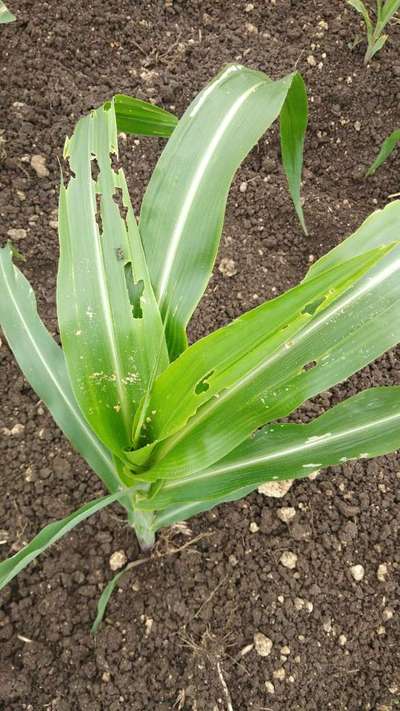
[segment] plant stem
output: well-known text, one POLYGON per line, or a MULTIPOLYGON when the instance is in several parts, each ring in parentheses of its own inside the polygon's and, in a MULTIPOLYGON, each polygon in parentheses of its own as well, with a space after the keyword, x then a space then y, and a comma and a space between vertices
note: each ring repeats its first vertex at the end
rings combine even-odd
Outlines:
POLYGON ((128 519, 130 525, 134 528, 140 547, 143 552, 149 551, 153 547, 155 540, 155 533, 151 526, 153 519, 153 513, 151 512, 141 511, 133 509, 130 513, 128 519))

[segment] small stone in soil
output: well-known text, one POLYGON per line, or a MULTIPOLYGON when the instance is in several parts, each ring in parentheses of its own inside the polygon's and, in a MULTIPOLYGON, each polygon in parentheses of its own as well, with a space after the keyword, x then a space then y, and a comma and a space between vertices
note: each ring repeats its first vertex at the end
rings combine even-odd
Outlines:
POLYGON ((50 174, 46 166, 46 157, 39 155, 33 155, 30 162, 31 166, 35 171, 38 177, 41 178, 47 177, 50 174))
POLYGON ((264 633, 258 632, 254 634, 254 643, 255 649, 258 655, 264 657, 268 656, 271 652, 273 644, 272 640, 263 634, 264 633))
POLYGON ((287 524, 290 521, 295 517, 296 513, 296 509, 293 507, 284 507, 277 509, 277 516, 282 522, 287 524))
POLYGON ((385 608, 383 611, 383 618, 386 622, 387 621, 393 618, 394 613, 393 609, 389 608, 385 608))
POLYGON ((127 560, 127 556, 123 550, 120 550, 113 553, 110 558, 109 563, 110 567, 112 571, 116 571, 122 568, 126 564, 127 560))
POLYGON ((235 263, 233 259, 225 258, 223 258, 220 263, 218 269, 223 276, 230 277, 232 277, 237 274, 237 271, 235 263))
POLYGON ((27 231, 25 229, 21 228, 12 228, 7 231, 7 233, 8 237, 13 241, 19 241, 25 239, 27 235, 27 231))
POLYGON ((381 582, 385 582, 386 577, 388 572, 388 567, 386 563, 383 563, 378 566, 377 575, 377 579, 381 582))
POLYGON ((268 681, 266 681, 265 684, 266 691, 270 694, 274 694, 275 692, 275 688, 272 682, 268 681))
POLYGON ((266 496, 269 496, 275 498, 281 498, 286 495, 293 483, 293 480, 287 480, 283 481, 278 481, 268 482, 258 487, 258 492, 266 496))
POLYGON ((282 566, 291 570, 295 568, 297 564, 297 556, 294 552, 290 551, 285 551, 280 558, 280 562, 282 566))
POLYGON ((363 566, 359 564, 356 564, 350 568, 350 571, 355 581, 359 582, 363 579, 365 574, 365 570, 363 566))

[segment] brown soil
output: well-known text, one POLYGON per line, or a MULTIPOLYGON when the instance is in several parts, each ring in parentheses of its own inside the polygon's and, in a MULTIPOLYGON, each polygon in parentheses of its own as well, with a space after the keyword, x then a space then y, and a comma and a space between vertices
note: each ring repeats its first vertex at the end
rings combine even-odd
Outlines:
MULTIPOLYGON (((132 561, 140 554, 117 506, 82 525, 30 566, 0 596, 0 708, 9 711, 101 711, 220 711, 229 707, 223 677, 236 711, 298 711, 396 709, 400 700, 399 503, 399 458, 395 455, 330 470, 314 481, 297 482, 284 500, 266 499, 257 494, 189 521, 190 535, 207 534, 183 552, 148 563, 127 575, 109 607, 107 618, 95 641, 88 635, 99 592, 111 575, 108 562, 111 552, 122 549, 132 561), (259 631, 274 641, 270 657, 241 653, 259 631), (278 560, 285 549, 298 553, 297 571, 285 570, 278 560), (283 505, 296 507, 296 517, 289 526, 280 522, 275 511, 283 505), (354 563, 365 566, 365 578, 356 583, 349 570, 354 563), (376 577, 379 564, 388 565, 384 580, 376 577), (264 682, 273 682, 276 693, 269 693, 264 682), (250 522, 258 523, 258 532, 250 533, 250 522), (296 597, 308 601, 301 610, 296 597), (283 667, 285 678, 273 676, 283 667)), ((383 138, 400 123, 398 108, 400 89, 399 28, 390 26, 391 41, 367 69, 362 64, 363 47, 348 47, 360 28, 358 17, 339 0, 253 0, 253 10, 237 0, 192 0, 154 1, 8 0, 18 22, 1 29, 0 72, 3 138, 0 180, 1 238, 12 228, 25 228, 28 236, 17 244, 27 259, 24 269, 36 290, 42 315, 56 334, 55 301, 57 242, 54 220, 63 140, 80 114, 118 91, 153 99, 180 114, 198 89, 227 61, 240 61, 277 77, 298 66, 307 81, 311 101, 310 127, 306 143, 304 195, 310 238, 302 236, 289 201, 279 163, 277 132, 269 133, 245 163, 233 186, 220 256, 235 259, 238 274, 228 279, 217 270, 190 330, 196 338, 299 280, 311 260, 329 250, 400 187, 396 155, 368 182, 359 177, 383 138), (29 163, 32 153, 46 156, 50 176, 39 179, 29 163), (306 60, 312 53, 316 67, 306 60), (245 180, 247 192, 238 190, 245 180)), ((2 394, 0 428, 23 424, 21 433, 1 438, 2 462, 0 516, 1 558, 16 550, 47 522, 66 514, 101 490, 101 486, 66 442, 19 372, 5 343, 0 349, 2 394)), ((371 384, 400 383, 399 361, 392 352, 348 382, 301 409, 306 420, 337 400, 371 384)), ((162 141, 128 140, 124 160, 136 208, 162 141)), ((188 538, 176 531, 166 532, 160 546, 182 545, 188 538)))

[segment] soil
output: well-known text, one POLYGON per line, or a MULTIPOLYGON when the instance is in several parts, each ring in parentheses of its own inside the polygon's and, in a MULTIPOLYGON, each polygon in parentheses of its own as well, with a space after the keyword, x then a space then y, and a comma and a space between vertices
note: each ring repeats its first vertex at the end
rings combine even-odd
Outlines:
MULTIPOLYGON (((154 559, 126 575, 110 602, 105 622, 94 640, 89 633, 100 591, 112 574, 108 563, 112 553, 122 549, 131 561, 141 556, 118 505, 81 525, 30 566, 0 594, 0 708, 6 711, 123 711, 221 711, 231 704, 235 711, 388 710, 400 704, 399 491, 400 466, 398 454, 327 470, 315 480, 296 482, 284 499, 269 499, 255 493, 239 503, 225 505, 162 534, 156 550, 172 554, 154 559), (270 656, 259 656, 251 645, 256 632, 264 633, 273 643, 270 656), (278 562, 284 550, 298 554, 297 567, 290 571, 278 562), (297 515, 288 525, 276 516, 281 506, 294 506, 297 515), (356 583, 349 568, 362 564, 366 575, 356 583), (193 539, 193 543, 180 552, 173 551, 193 539)), ((399 125, 400 83, 399 26, 390 24, 390 40, 368 68, 362 64, 364 45, 350 46, 362 29, 358 16, 340 0, 242 0, 136 0, 8 1, 18 22, 1 28, 0 67, 2 137, 0 175, 1 239, 13 228, 27 230, 17 246, 27 259, 23 269, 37 292, 41 315, 56 336, 55 290, 57 239, 54 224, 63 141, 80 115, 118 91, 150 99, 181 114, 198 89, 226 62, 239 61, 278 77, 298 67, 307 82, 310 99, 310 124, 305 147, 304 206, 311 236, 303 237, 290 203, 280 165, 277 129, 264 138, 243 165, 232 188, 218 263, 224 258, 234 259, 237 274, 228 278, 217 269, 191 327, 191 339, 198 338, 260 302, 297 283, 313 260, 347 236, 368 214, 400 189, 397 153, 374 177, 366 181, 361 177, 385 136, 399 125), (49 175, 39 178, 29 163, 33 154, 45 156, 49 175)), ((21 375, 4 340, 0 350, 1 408, 0 557, 16 551, 49 521, 61 517, 102 491, 101 485, 71 448, 21 375)), ((301 418, 306 421, 336 401, 370 385, 400 383, 399 353, 392 352, 341 386, 302 407, 301 418)), ((121 151, 136 208, 163 142, 149 139, 127 140, 121 151)))

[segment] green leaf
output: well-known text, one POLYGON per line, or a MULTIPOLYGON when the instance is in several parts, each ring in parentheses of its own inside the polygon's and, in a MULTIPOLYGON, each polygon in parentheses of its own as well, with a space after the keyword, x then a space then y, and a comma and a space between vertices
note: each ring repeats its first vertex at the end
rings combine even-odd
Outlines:
POLYGON ((380 18, 378 18, 376 33, 379 35, 387 24, 398 10, 400 7, 400 0, 386 0, 383 6, 380 14, 380 18))
MULTIPOLYGON (((190 503, 176 503, 157 512, 153 521, 153 528, 155 532, 160 529, 188 519, 203 512, 208 511, 221 504, 238 500, 243 498, 253 491, 255 487, 252 485, 239 489, 235 489, 232 495, 224 496, 220 498, 209 499, 202 501, 194 501, 190 503)), ((146 505, 144 501, 140 505, 146 505)))
POLYGON ((96 617, 91 628, 91 632, 94 636, 96 634, 100 625, 102 621, 111 596, 118 582, 123 575, 127 571, 124 569, 115 575, 108 583, 105 587, 101 594, 97 604, 97 612, 96 617))
POLYGON ((282 123, 282 138, 283 160, 297 213, 302 217, 299 189, 304 132, 307 121, 307 105, 303 82, 296 73, 274 82, 263 73, 247 69, 238 65, 230 65, 211 82, 195 99, 179 122, 162 154, 147 188, 141 209, 140 230, 152 282, 165 325, 171 359, 175 358, 187 345, 186 326, 209 281, 218 247, 229 188, 235 172, 244 158, 285 107, 282 123))
MULTIPOLYGON (((152 470, 139 476, 146 480, 175 477, 205 468, 229 452, 258 427, 279 417, 285 416, 308 398, 342 379, 360 367, 351 359, 340 358, 335 368, 335 358, 344 340, 381 306, 385 291, 381 284, 385 277, 385 271, 379 272, 380 297, 376 297, 375 282, 371 282, 371 296, 367 287, 358 289, 364 273, 367 280, 375 265, 384 262, 389 246, 340 264, 338 270, 326 270, 316 278, 249 312, 232 323, 193 345, 161 375, 154 387, 149 407, 149 441, 169 437, 152 452, 152 470), (376 301, 370 306, 370 297, 376 301)), ((365 357, 364 343, 365 337, 357 342, 358 358, 365 357)), ((400 270, 400 259, 395 268, 400 270)))
POLYGON ((75 448, 81 454, 111 492, 117 491, 120 483, 111 456, 83 418, 72 391, 62 350, 55 342, 38 316, 34 294, 29 283, 21 272, 12 262, 12 246, 6 246, 0 250, 0 324, 17 361, 22 371, 36 393, 49 409, 55 421, 75 448))
POLYGON ((378 51, 380 51, 388 39, 388 35, 384 34, 379 37, 375 42, 368 47, 365 57, 365 63, 367 64, 373 57, 378 51))
POLYGON ((360 0, 347 0, 348 4, 354 8, 363 18, 366 26, 367 27, 368 37, 372 36, 373 28, 371 20, 369 16, 368 10, 364 3, 360 0))
MULTIPOLYGON (((368 251, 384 245, 390 244, 398 239, 400 220, 400 200, 394 200, 383 209, 377 210, 371 214, 353 234, 314 263, 310 268, 304 281, 315 278, 319 274, 351 259, 367 253, 368 251)), ((395 249, 385 260, 385 264, 396 264, 399 257, 400 249, 395 249)))
POLYGON ((5 4, 2 0, 0 0, 0 24, 3 24, 12 22, 16 20, 16 18, 14 14, 9 11, 5 4))
POLYGON ((119 94, 114 96, 114 105, 116 117, 117 129, 128 134, 165 137, 169 137, 172 133, 178 123, 178 119, 171 113, 159 107, 145 101, 122 94, 119 94))
POLYGON ((391 154, 397 145, 400 140, 400 129, 397 129, 391 134, 387 137, 383 143, 377 156, 373 162, 369 167, 366 175, 369 176, 373 175, 376 171, 384 162, 391 154))
POLYGON ((305 234, 308 235, 302 208, 300 192, 303 158, 304 139, 308 121, 308 107, 306 89, 303 78, 298 74, 294 76, 281 111, 280 118, 281 148, 283 165, 287 176, 289 191, 292 197, 298 218, 305 234))
POLYGON ((309 424, 273 424, 258 432, 223 459, 208 469, 179 480, 167 481, 157 495, 138 503, 145 509, 159 509, 202 501, 221 501, 223 497, 242 496, 244 487, 256 487, 268 481, 272 481, 305 477, 316 470, 357 458, 369 458, 389 453, 400 448, 400 387, 383 387, 366 390, 334 407, 309 424))
POLYGON ((109 102, 79 121, 72 137, 66 142, 65 157, 69 159, 72 176, 67 187, 61 186, 59 215, 60 257, 57 287, 57 304, 61 336, 69 373, 75 396, 86 418, 99 437, 117 456, 131 444, 133 420, 138 403, 150 386, 156 374, 166 367, 168 360, 162 323, 149 278, 139 235, 122 169, 114 170, 110 157, 117 156, 117 130, 113 102, 109 102), (97 169, 100 174, 91 176, 97 169))
POLYGON ((81 522, 102 509, 124 496, 124 492, 119 491, 110 495, 94 500, 86 504, 73 513, 61 520, 50 523, 38 534, 32 540, 32 541, 17 553, 0 563, 0 590, 6 585, 22 570, 45 550, 51 545, 57 541, 81 522))

